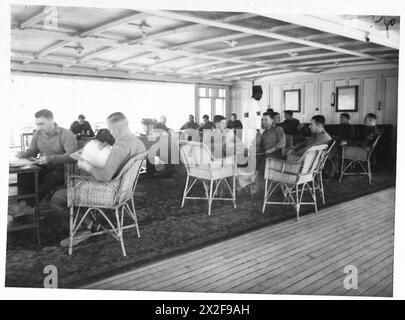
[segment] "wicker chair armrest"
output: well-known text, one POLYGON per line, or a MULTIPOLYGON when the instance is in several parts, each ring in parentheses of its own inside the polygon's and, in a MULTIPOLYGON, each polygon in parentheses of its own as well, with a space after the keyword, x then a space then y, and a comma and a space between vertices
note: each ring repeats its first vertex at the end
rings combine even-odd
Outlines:
POLYGON ((292 168, 297 169, 302 165, 301 161, 291 161, 270 157, 268 157, 268 164, 267 166, 268 170, 283 173, 289 173, 294 174, 298 173, 296 171, 298 170, 291 170, 292 168))

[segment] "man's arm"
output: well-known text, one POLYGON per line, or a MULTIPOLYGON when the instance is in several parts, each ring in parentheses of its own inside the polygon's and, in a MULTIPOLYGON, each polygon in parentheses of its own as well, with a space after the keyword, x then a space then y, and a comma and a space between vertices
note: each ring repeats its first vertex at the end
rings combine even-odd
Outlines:
POLYGON ((276 150, 279 149, 284 148, 286 145, 286 137, 284 131, 281 127, 277 127, 276 129, 277 143, 272 147, 276 149, 276 150))
POLYGON ((110 181, 120 167, 126 159, 128 155, 128 150, 127 152, 126 146, 118 142, 113 145, 111 152, 108 158, 104 167, 102 168, 94 168, 89 172, 92 176, 98 180, 105 181, 110 181))
POLYGON ((76 140, 73 134, 69 131, 64 131, 60 134, 62 134, 61 140, 65 153, 60 155, 54 155, 50 156, 51 162, 55 164, 61 164, 66 163, 71 161, 70 154, 71 154, 77 151, 77 145, 76 140))
POLYGON ((21 152, 20 157, 22 158, 26 158, 35 157, 38 155, 39 151, 37 144, 38 136, 38 131, 36 131, 33 135, 30 145, 26 151, 25 152, 21 152))

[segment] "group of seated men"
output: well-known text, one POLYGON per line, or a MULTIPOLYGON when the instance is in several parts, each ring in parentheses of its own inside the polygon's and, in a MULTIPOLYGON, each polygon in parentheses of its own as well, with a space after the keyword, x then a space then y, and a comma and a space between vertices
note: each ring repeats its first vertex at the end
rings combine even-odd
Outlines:
MULTIPOLYGON (((333 139, 337 140, 336 147, 330 152, 330 168, 327 172, 331 178, 336 174, 341 155, 340 148, 345 145, 368 148, 379 134, 376 124, 377 116, 371 113, 366 115, 364 121, 365 127, 359 136, 355 139, 354 128, 350 123, 350 115, 346 113, 340 114, 340 125, 332 137, 325 130, 325 117, 321 115, 312 116, 310 127, 311 135, 302 142, 291 146, 287 146, 288 136, 293 133, 297 134, 299 122, 291 117, 291 112, 286 112, 287 116, 283 123, 280 123, 279 114, 270 110, 262 114, 262 127, 258 130, 255 143, 257 163, 256 168, 259 172, 263 170, 266 157, 286 158, 293 161, 300 159, 307 149, 313 146, 329 143, 333 139)), ((51 111, 44 109, 35 113, 35 122, 37 127, 30 146, 26 151, 19 154, 21 158, 39 157, 37 163, 42 167, 39 178, 39 194, 40 198, 53 194, 51 202, 59 211, 66 211, 66 190, 64 186, 64 164, 72 161, 70 155, 77 150, 77 143, 74 135, 71 131, 58 126, 54 119, 51 111)), ((100 168, 93 167, 89 163, 79 160, 77 164, 79 168, 99 181, 109 181, 115 176, 130 157, 145 150, 145 144, 130 131, 127 117, 120 112, 115 112, 106 118, 108 129, 115 141, 104 166, 100 168)), ((206 130, 203 134, 202 140, 209 143, 220 143, 220 148, 213 147, 214 156, 218 158, 226 156, 230 150, 239 154, 243 154, 246 148, 235 133, 235 129, 241 129, 242 125, 234 114, 229 122, 223 115, 215 115, 211 126, 205 122, 206 130), (224 137, 220 140, 212 140, 216 133, 220 133, 224 137), (204 134, 209 134, 206 139, 204 134)), ((188 124, 184 128, 191 129, 194 118, 190 116, 188 124)), ((162 118, 158 128, 165 130, 165 118, 162 118)), ((32 183, 25 182, 25 187, 32 188, 32 183)), ((195 130, 201 127, 194 125, 195 130)), ((23 179, 20 183, 24 183, 23 179)))

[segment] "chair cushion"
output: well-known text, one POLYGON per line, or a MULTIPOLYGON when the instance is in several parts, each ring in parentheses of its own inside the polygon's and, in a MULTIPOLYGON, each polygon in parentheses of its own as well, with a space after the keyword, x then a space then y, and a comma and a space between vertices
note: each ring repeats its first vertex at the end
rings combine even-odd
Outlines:
POLYGON ((358 147, 354 146, 348 146, 344 148, 344 158, 349 160, 366 161, 369 153, 369 148, 358 147))
POLYGON ((89 180, 87 181, 82 181, 76 184, 74 189, 68 187, 68 206, 82 206, 86 207, 95 206, 112 206, 116 204, 116 193, 113 189, 118 190, 120 181, 116 180, 104 183, 99 181, 94 180, 94 181, 89 180))

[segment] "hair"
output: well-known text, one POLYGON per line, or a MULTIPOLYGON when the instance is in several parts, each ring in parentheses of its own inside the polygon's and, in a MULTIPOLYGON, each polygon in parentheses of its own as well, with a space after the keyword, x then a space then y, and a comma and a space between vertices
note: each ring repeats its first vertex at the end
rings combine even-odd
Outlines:
POLYGON ((220 115, 215 115, 213 118, 214 123, 217 123, 221 121, 226 119, 224 116, 220 115))
POLYGON ((293 115, 293 112, 290 110, 286 110, 285 109, 284 114, 287 114, 291 116, 293 115))
POLYGON ((377 120, 377 116, 373 113, 370 113, 366 114, 366 117, 371 118, 369 119, 377 120))
POLYGON ((193 117, 194 119, 194 115, 193 114, 189 114, 189 117, 193 117))
POLYGON ((110 145, 113 145, 115 142, 115 140, 108 129, 99 129, 94 139, 100 141, 100 142, 104 142, 110 145))
POLYGON ((266 111, 269 113, 274 114, 274 110, 272 108, 268 108, 266 111))
POLYGON ((341 112, 340 117, 343 117, 347 119, 348 120, 350 120, 350 115, 347 113, 342 113, 341 112))
POLYGON ((326 122, 326 120, 324 116, 322 115, 316 115, 314 116, 313 116, 311 120, 315 121, 316 123, 321 125, 324 126, 326 122))
POLYGON ((43 117, 49 119, 53 119, 53 114, 50 110, 46 109, 42 109, 35 113, 35 118, 38 118, 43 117))
POLYGON ((230 115, 235 117, 235 120, 237 118, 237 114, 235 113, 233 113, 230 115))
POLYGON ((207 119, 208 121, 209 117, 206 113, 205 116, 204 114, 202 118, 204 119, 207 119))
POLYGON ((78 119, 85 120, 85 116, 82 114, 81 113, 78 117, 78 119))
POLYGON ((263 90, 261 86, 259 85, 254 85, 252 88, 252 97, 254 97, 258 95, 262 95, 263 94, 263 90))
POLYGON ((280 115, 279 112, 273 112, 274 117, 278 115, 279 116, 280 115))
POLYGON ((116 112, 111 114, 107 117, 107 121, 112 123, 116 123, 124 121, 128 121, 125 115, 121 112, 116 112))
POLYGON ((262 115, 264 118, 264 116, 268 116, 272 119, 274 119, 275 114, 273 113, 268 112, 264 112, 262 115))

